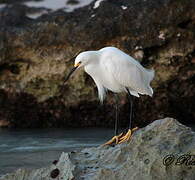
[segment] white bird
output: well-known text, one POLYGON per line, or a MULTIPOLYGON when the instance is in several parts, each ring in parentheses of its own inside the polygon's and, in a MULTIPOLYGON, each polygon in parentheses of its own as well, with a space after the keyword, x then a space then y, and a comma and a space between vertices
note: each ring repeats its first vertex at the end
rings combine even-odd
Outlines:
POLYGON ((129 129, 126 134, 122 133, 119 135, 117 135, 118 131, 118 103, 116 103, 116 109, 115 132, 115 136, 109 141, 104 144, 111 144, 114 142, 117 144, 128 140, 131 136, 132 132, 138 128, 131 129, 132 104, 131 95, 138 97, 141 95, 146 95, 153 96, 153 90, 150 85, 150 83, 154 77, 154 70, 150 70, 143 67, 140 63, 130 56, 117 48, 113 47, 106 47, 96 51, 86 51, 81 53, 76 57, 74 67, 67 77, 65 81, 67 81, 71 75, 75 70, 83 67, 86 73, 90 75, 93 79, 98 89, 98 93, 100 101, 102 102, 104 101, 107 90, 113 91, 111 92, 116 93, 124 92, 128 93, 131 107, 130 112, 130 116, 129 129))

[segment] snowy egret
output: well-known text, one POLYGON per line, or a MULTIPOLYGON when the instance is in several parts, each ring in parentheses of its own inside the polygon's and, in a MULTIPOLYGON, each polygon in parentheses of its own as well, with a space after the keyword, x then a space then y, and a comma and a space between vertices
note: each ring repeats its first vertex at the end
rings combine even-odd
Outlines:
POLYGON ((78 69, 83 67, 86 73, 90 75, 94 81, 98 89, 98 93, 100 101, 103 102, 107 90, 109 90, 116 94, 122 92, 126 92, 128 95, 130 103, 130 111, 129 128, 127 133, 122 133, 118 135, 118 102, 116 97, 116 108, 115 131, 115 136, 109 141, 104 144, 108 145, 115 142, 116 144, 121 143, 130 139, 131 135, 137 128, 131 129, 132 109, 133 104, 132 100, 131 95, 139 97, 139 94, 153 96, 153 90, 150 85, 150 83, 154 77, 154 70, 150 70, 143 67, 140 63, 130 56, 117 48, 113 47, 106 47, 96 51, 88 51, 82 52, 76 56, 75 61, 74 67, 68 75, 65 81, 66 82, 74 71, 78 69))

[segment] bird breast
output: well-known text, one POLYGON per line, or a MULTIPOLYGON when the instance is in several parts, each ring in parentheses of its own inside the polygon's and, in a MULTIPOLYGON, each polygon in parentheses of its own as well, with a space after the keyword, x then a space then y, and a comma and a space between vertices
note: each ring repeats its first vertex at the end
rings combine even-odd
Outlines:
POLYGON ((90 65, 86 65, 85 68, 84 67, 86 73, 90 75, 93 79, 95 83, 98 87, 103 87, 111 91, 116 93, 124 91, 124 87, 119 84, 114 78, 112 74, 107 71, 106 70, 104 67, 100 66, 100 64, 88 64, 90 65))

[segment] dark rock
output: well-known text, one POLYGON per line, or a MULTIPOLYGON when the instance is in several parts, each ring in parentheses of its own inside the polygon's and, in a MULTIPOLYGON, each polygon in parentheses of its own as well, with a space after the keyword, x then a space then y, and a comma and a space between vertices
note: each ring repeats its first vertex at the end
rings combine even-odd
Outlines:
POLYGON ((79 4, 79 1, 77 0, 68 0, 67 3, 67 4, 76 5, 74 4, 79 4))
MULTIPOLYGON (((20 4, 14 4, 16 5, 11 5, 4 8, 2 9, 4 10, 0 11, 0 23, 1 29, 2 29, 8 26, 9 27, 19 27, 24 25, 27 26, 31 21, 27 16, 26 18, 26 14, 29 9, 27 6, 20 4)), ((6 48, 5 46, 4 48, 6 48)))
POLYGON ((55 165, 58 163, 58 160, 55 160, 51 163, 55 165))
POLYGON ((55 168, 57 169, 52 170, 50 176, 50 177, 54 179, 59 176, 60 172, 59 169, 55 168))
MULTIPOLYGON (((23 11, 12 14, 10 11, 6 16, 4 12, 0 16, 0 87, 6 96, 19 95, 18 101, 22 100, 25 93, 34 98, 31 108, 37 118, 37 107, 42 107, 44 121, 49 126, 56 126, 60 125, 67 126, 112 126, 114 114, 113 105, 113 97, 109 95, 104 107, 100 107, 98 102, 96 88, 90 77, 82 72, 76 74, 71 80, 68 85, 64 85, 64 91, 60 94, 60 88, 63 83, 63 79, 74 62, 68 60, 81 51, 101 48, 105 46, 115 46, 133 56, 137 54, 137 49, 141 49, 142 53, 140 57, 141 63, 148 67, 153 67, 156 72, 156 76, 153 82, 154 92, 154 98, 143 96, 139 99, 135 98, 135 113, 133 121, 134 125, 144 126, 155 119, 170 116, 178 118, 181 122, 188 123, 192 122, 195 116, 195 112, 193 108, 195 105, 194 97, 195 81, 194 75, 195 63, 195 10, 195 0, 183 0, 178 1, 170 0, 124 0, 118 1, 110 0, 108 1, 102 1, 98 7, 94 8, 95 1, 86 7, 78 9, 71 13, 66 13, 61 10, 42 16, 34 21, 26 17, 23 11), (17 60, 24 60, 32 63, 24 63, 17 60), (51 114, 51 119, 44 112, 51 114), (13 17, 14 21, 10 21, 13 17)), ((120 119, 122 126, 127 126, 129 109, 124 95, 121 98, 121 112, 120 119)), ((8 114, 16 113, 10 110, 10 108, 18 110, 13 103, 7 110, 8 114)), ((29 107, 23 106, 22 111, 29 112, 29 107)), ((9 121, 14 122, 16 120, 9 117, 5 117, 9 121)), ((3 114, 5 110, 0 110, 3 114)), ((13 98, 12 102, 16 102, 13 98)))

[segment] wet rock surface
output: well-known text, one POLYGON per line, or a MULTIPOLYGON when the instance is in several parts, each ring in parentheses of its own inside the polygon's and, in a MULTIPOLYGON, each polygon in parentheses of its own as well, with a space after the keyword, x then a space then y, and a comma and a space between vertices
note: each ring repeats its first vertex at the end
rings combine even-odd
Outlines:
POLYGON ((57 162, 49 167, 35 170, 26 170, 22 169, 18 170, 14 173, 3 176, 0 179, 3 180, 14 180, 18 179, 29 180, 35 180, 43 179, 47 180, 52 179, 59 179, 68 180, 75 179, 79 180, 83 179, 90 180, 119 180, 123 179, 134 180, 150 179, 165 180, 163 179, 172 180, 176 180, 180 179, 193 180, 195 179, 194 167, 194 156, 189 156, 195 154, 195 133, 189 128, 181 124, 177 120, 170 118, 164 118, 166 119, 157 120, 144 128, 138 130, 134 133, 130 142, 114 146, 116 147, 103 146, 91 148, 87 148, 80 151, 67 153, 63 153, 57 162))
MULTIPOLYGON (((89 6, 78 9, 73 12, 69 13, 59 10, 42 16, 36 19, 31 19, 26 16, 27 9, 23 6, 17 4, 0 10, 0 16, 0 108, 1 120, 7 120, 10 127, 18 127, 23 126, 30 127, 34 126, 38 127, 81 126, 112 126, 114 118, 113 97, 111 93, 103 107, 99 105, 97 97, 97 91, 94 83, 85 73, 79 72, 72 77, 70 82, 63 86, 63 91, 60 91, 64 78, 69 71, 73 63, 67 61, 81 51, 98 49, 107 46, 115 46, 134 57, 138 58, 142 64, 149 68, 153 67, 157 73, 152 85, 154 88, 154 98, 144 96, 134 99, 135 109, 133 125, 143 126, 159 118, 170 116, 177 118, 182 122, 187 123, 192 123, 195 116, 193 108, 195 105, 194 97, 195 81, 194 75, 195 63, 195 0, 187 0, 174 1, 172 0, 128 0, 116 1, 112 0, 100 2, 98 8, 94 0, 89 6), (31 115, 35 116, 32 121, 24 120, 31 115), (34 123, 34 121, 39 122, 46 122, 44 123, 34 123)), ((121 95, 121 113, 120 118, 122 126, 127 126, 129 109, 125 95, 121 95)))

